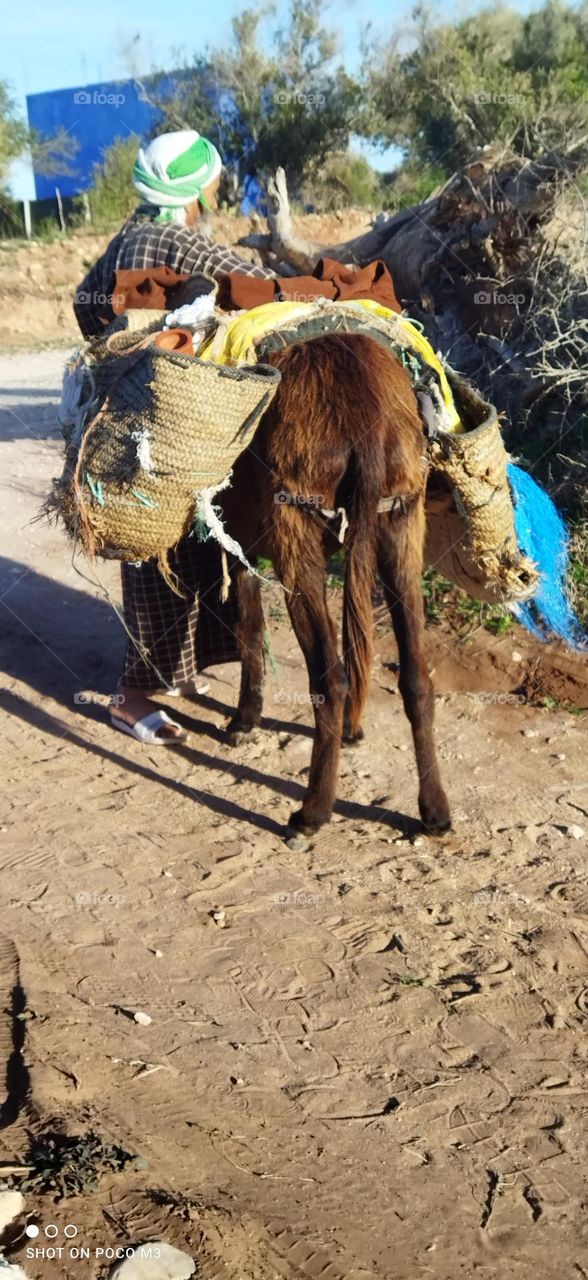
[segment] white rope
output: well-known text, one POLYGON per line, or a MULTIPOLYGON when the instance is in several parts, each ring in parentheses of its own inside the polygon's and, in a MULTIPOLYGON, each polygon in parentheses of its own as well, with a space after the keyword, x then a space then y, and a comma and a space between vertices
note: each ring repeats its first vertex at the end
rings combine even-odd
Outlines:
POLYGON ((241 546, 226 530, 221 520, 221 508, 214 505, 214 499, 216 495, 228 487, 232 479, 232 470, 220 484, 212 486, 199 490, 196 495, 196 516, 209 530, 208 536, 213 537, 224 551, 230 553, 242 563, 249 573, 254 575, 262 581, 271 585, 271 581, 252 566, 241 546))
POLYGON ((132 432, 131 437, 137 446, 137 459, 142 470, 148 474, 152 473, 154 469, 151 454, 151 437, 148 429, 132 432))

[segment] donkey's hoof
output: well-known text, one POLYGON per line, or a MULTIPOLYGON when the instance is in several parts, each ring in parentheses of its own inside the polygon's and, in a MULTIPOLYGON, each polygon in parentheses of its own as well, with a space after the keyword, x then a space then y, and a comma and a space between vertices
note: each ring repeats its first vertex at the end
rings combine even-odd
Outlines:
POLYGON ((449 831, 452 825, 448 801, 442 790, 436 795, 427 799, 419 798, 419 811, 425 833, 432 836, 439 836, 449 831))
POLYGON ((285 843, 289 850, 296 852, 307 852, 310 848, 310 842, 303 834, 291 832, 289 827, 286 832, 286 838, 285 843))
POLYGON ((252 743, 256 742, 259 738, 259 730, 258 726, 247 724, 236 717, 228 723, 226 731, 226 739, 229 746, 237 746, 245 742, 252 743))
POLYGON ((356 746, 365 739, 365 734, 362 728, 359 728, 354 734, 350 728, 344 727, 342 737, 342 746, 349 747, 354 747, 356 746))
POLYGON ((285 839, 288 847, 300 851, 305 850, 309 848, 308 838, 316 834, 321 824, 310 822, 304 819, 303 810, 299 810, 291 814, 285 834, 285 839))

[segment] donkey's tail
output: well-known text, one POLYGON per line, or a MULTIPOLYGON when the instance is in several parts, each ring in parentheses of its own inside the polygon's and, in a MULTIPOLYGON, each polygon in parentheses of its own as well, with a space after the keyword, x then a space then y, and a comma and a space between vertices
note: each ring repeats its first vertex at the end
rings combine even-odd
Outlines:
POLYGON ((343 642, 344 660, 349 686, 345 715, 344 738, 354 738, 359 735, 363 710, 369 687, 373 648, 373 618, 372 599, 376 570, 376 532, 378 503, 382 493, 384 470, 383 442, 380 423, 374 423, 374 430, 367 433, 360 445, 354 449, 351 460, 352 476, 352 498, 350 510, 344 585, 343 626, 343 642))
POLYGON ((356 364, 348 390, 349 433, 352 444, 350 461, 352 498, 350 511, 344 597, 343 632, 345 663, 349 684, 349 692, 345 720, 345 736, 355 737, 359 735, 361 718, 369 684, 373 646, 372 590, 375 584, 378 507, 380 498, 416 494, 423 488, 422 454, 423 436, 416 403, 407 374, 396 357, 369 338, 353 335, 341 340, 352 345, 363 366, 359 393, 356 364))

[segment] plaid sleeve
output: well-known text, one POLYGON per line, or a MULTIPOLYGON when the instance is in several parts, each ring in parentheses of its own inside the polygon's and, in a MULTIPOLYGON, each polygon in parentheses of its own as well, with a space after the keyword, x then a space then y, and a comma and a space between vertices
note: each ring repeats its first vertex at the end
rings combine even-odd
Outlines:
POLYGON ((229 272, 237 272, 260 278, 272 278, 272 273, 243 259, 229 248, 211 243, 204 235, 174 224, 158 225, 149 220, 138 221, 131 219, 113 239, 102 256, 88 273, 76 291, 74 302, 74 312, 83 336, 88 338, 103 332, 104 326, 114 319, 111 301, 116 279, 116 271, 120 269, 147 269, 165 266, 178 273, 191 276, 200 274, 217 279, 229 272))
POLYGON ((204 238, 201 238, 202 248, 196 251, 202 254, 202 260, 199 270, 215 279, 230 272, 237 272, 259 278, 271 278, 271 273, 263 268, 245 260, 228 248, 224 246, 209 244, 204 238))
POLYGON ((115 284, 115 275, 116 263, 123 237, 124 229, 111 240, 106 250, 86 275, 78 287, 74 296, 73 308, 76 319, 83 336, 88 339, 102 333, 105 326, 115 318, 111 302, 115 284))
POLYGON ((144 269, 166 265, 175 272, 188 275, 203 274, 215 278, 232 270, 236 270, 263 278, 269 275, 264 269, 242 259, 228 248, 212 244, 204 235, 173 224, 161 226, 148 222, 138 226, 132 234, 125 236, 115 263, 117 268, 139 268, 144 269))

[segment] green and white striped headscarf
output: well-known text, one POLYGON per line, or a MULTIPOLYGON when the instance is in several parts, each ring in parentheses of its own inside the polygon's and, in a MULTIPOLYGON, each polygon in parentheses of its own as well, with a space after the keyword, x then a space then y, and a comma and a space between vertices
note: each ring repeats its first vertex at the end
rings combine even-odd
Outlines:
POLYGON ((161 135, 139 150, 133 171, 133 183, 145 201, 160 208, 156 222, 183 222, 183 210, 197 198, 206 206, 203 190, 220 175, 222 167, 221 157, 213 144, 194 130, 182 130, 161 135))

